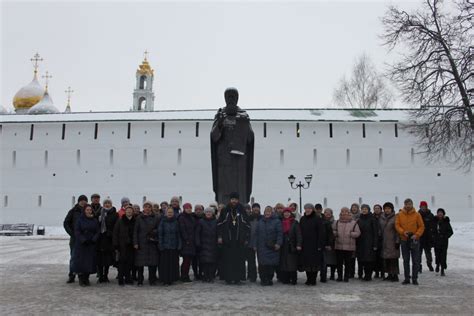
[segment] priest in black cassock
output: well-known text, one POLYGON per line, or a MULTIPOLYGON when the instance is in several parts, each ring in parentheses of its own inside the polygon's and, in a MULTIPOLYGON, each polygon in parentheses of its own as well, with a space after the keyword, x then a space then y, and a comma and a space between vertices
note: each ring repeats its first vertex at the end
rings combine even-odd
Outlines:
POLYGON ((250 233, 250 227, 246 219, 246 213, 243 206, 239 202, 239 194, 234 192, 230 194, 230 201, 226 207, 221 213, 218 220, 218 243, 222 248, 222 254, 220 268, 221 277, 225 280, 227 284, 239 284, 242 279, 245 279, 245 251, 248 246, 250 233))

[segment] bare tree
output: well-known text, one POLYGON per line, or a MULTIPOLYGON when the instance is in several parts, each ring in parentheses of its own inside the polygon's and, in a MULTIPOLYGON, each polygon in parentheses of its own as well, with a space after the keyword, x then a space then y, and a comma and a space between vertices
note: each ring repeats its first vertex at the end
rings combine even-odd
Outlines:
POLYGON ((345 107, 368 109, 385 108, 389 107, 392 103, 393 97, 391 93, 388 89, 381 75, 376 70, 369 57, 365 53, 359 57, 357 59, 352 70, 352 76, 347 80, 344 76, 340 82, 339 87, 335 89, 333 99, 338 106, 345 107))
POLYGON ((405 127, 416 137, 420 150, 429 161, 443 160, 467 171, 471 170, 473 159, 473 143, 474 119, 473 113, 474 75, 472 66, 474 49, 473 45, 474 41, 473 27, 474 17, 473 0, 459 0, 453 4, 453 10, 448 10, 441 0, 425 0, 423 8, 413 13, 409 13, 396 7, 390 7, 382 20, 384 27, 383 40, 390 50, 396 47, 402 48, 406 53, 395 63, 391 66, 391 77, 400 89, 405 102, 417 106, 411 113, 411 121, 405 127))

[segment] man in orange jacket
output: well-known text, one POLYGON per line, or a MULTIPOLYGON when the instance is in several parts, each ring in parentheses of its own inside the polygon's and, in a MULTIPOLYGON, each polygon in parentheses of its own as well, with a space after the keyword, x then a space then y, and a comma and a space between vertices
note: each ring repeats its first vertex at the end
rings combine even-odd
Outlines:
POLYGON ((419 241, 425 229, 423 220, 420 214, 414 209, 412 200, 408 198, 404 202, 404 207, 399 212, 396 217, 395 227, 399 235, 400 235, 405 279, 401 284, 410 284, 410 256, 411 254, 412 266, 412 273, 411 280, 414 285, 418 285, 417 279, 420 262, 420 245, 419 241))

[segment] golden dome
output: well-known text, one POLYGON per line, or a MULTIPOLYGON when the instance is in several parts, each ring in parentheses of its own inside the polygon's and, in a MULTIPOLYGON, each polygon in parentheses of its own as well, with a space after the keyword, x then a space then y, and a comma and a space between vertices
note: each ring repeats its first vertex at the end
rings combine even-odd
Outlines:
POLYGON ((153 76, 154 72, 154 71, 150 66, 146 57, 145 57, 140 66, 139 64, 139 69, 137 69, 137 73, 141 74, 142 75, 146 75, 153 76))
POLYGON ((13 99, 13 104, 16 109, 28 109, 32 107, 36 104, 42 99, 45 92, 44 88, 40 84, 35 73, 33 80, 27 85, 21 88, 15 95, 13 99))

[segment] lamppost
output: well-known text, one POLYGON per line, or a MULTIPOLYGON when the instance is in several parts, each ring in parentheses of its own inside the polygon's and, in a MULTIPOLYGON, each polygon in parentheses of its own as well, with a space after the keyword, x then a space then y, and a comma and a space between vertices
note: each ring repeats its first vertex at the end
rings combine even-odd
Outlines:
POLYGON ((300 180, 298 184, 294 184, 296 179, 294 175, 290 175, 288 178, 288 179, 290 183, 290 187, 293 189, 299 189, 299 211, 301 215, 302 213, 302 198, 301 191, 303 187, 303 189, 307 189, 311 186, 310 185, 312 179, 312 175, 310 174, 304 177, 306 184, 301 182, 300 180))

